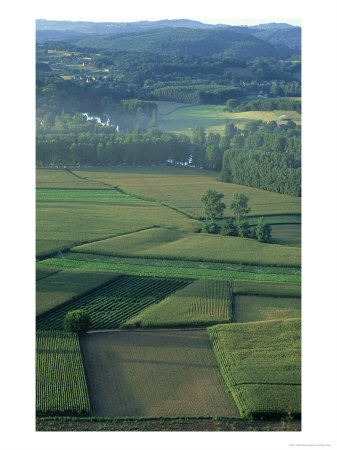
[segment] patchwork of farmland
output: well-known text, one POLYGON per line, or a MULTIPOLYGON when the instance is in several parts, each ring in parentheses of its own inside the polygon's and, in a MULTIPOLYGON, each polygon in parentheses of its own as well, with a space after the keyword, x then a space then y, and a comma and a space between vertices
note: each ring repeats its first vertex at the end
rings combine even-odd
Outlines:
POLYGON ((37 263, 37 267, 50 267, 56 269, 69 269, 103 271, 111 271, 126 275, 152 277, 190 279, 209 279, 257 281, 282 283, 300 283, 301 279, 300 268, 257 266, 246 265, 191 261, 166 260, 147 258, 131 258, 113 257, 80 253, 69 252, 62 258, 50 258, 37 263))
POLYGON ((80 347, 77 335, 60 332, 37 332, 36 339, 36 409, 37 415, 89 415, 90 409, 90 404, 85 375, 83 367, 80 347))
POLYGON ((103 417, 134 417, 221 416, 238 417, 238 410, 231 395, 226 390, 205 330, 165 331, 113 331, 85 335, 80 338, 81 347, 91 403, 91 415, 103 417))
POLYGON ((73 248, 73 251, 87 253, 117 256, 143 256, 164 259, 225 262, 239 264, 270 265, 292 267, 299 267, 301 263, 301 252, 299 248, 263 243, 253 239, 208 234, 204 233, 167 233, 162 229, 156 229, 136 232, 128 235, 82 245, 83 246, 73 248), (150 236, 155 236, 152 243, 150 236))
POLYGON ((296 416, 300 414, 301 410, 301 319, 288 319, 286 320, 271 321, 237 324, 217 325, 207 329, 215 353, 225 382, 231 391, 241 415, 245 417, 283 417, 289 412, 296 416))
MULTIPOLYGON (((160 167, 120 168, 79 168, 73 169, 73 173, 86 178, 106 183, 112 186, 119 186, 131 194, 138 195, 148 199, 165 202, 186 212, 197 218, 203 217, 204 213, 201 201, 202 194, 208 189, 215 189, 224 195, 223 201, 227 206, 231 204, 234 193, 242 192, 249 198, 250 216, 286 214, 301 214, 301 198, 235 184, 221 182, 216 180, 217 173, 213 171, 188 168, 160 167)), ((232 211, 228 206, 224 211, 224 217, 232 217, 232 211)))
POLYGON ((165 328, 169 327, 190 326, 204 326, 216 323, 227 323, 232 321, 232 287, 230 282, 219 281, 197 280, 183 289, 177 291, 158 304, 153 305, 127 321, 123 327, 160 327, 165 328))
POLYGON ((126 277, 122 277, 103 287, 70 303, 65 304, 56 310, 50 312, 41 316, 37 317, 36 326, 38 330, 62 330, 64 317, 68 311, 81 309, 89 313, 92 322, 91 329, 99 329, 116 328, 126 321, 131 317, 152 304, 158 302, 176 290, 186 286, 189 281, 181 280, 157 279, 126 277))
POLYGON ((36 314, 38 315, 69 301, 74 298, 100 286, 114 279, 117 276, 110 273, 87 271, 82 272, 78 271, 63 270, 56 273, 51 272, 49 275, 38 280, 36 284, 36 314))

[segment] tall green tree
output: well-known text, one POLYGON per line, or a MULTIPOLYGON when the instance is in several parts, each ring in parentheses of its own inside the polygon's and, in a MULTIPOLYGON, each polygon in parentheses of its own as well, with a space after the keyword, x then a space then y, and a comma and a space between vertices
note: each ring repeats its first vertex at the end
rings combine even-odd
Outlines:
POLYGON ((218 192, 215 190, 209 190, 211 189, 205 191, 201 198, 204 208, 205 215, 207 220, 212 220, 217 217, 221 217, 223 214, 223 210, 227 207, 221 200, 224 196, 223 194, 218 192))
POLYGON ((259 242, 268 242, 270 238, 271 234, 271 228, 270 224, 266 223, 263 217, 260 217, 256 226, 255 231, 256 236, 259 242))
POLYGON ((231 208, 233 211, 235 215, 238 222, 240 222, 240 220, 246 216, 250 210, 248 206, 248 197, 247 197, 242 193, 235 193, 233 196, 233 201, 231 204, 231 208))

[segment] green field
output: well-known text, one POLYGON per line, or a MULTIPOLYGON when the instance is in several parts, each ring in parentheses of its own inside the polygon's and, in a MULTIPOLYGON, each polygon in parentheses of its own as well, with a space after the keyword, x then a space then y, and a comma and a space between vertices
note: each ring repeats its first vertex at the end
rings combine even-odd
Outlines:
POLYGON ((88 271, 84 272, 76 271, 63 270, 57 273, 53 273, 37 281, 36 286, 36 314, 38 315, 69 301, 75 297, 79 296, 112 280, 117 276, 110 273, 88 271))
POLYGON ((299 415, 301 411, 301 323, 300 319, 283 320, 237 324, 217 325, 207 329, 216 356, 226 385, 230 388, 242 417, 284 417, 290 410, 293 415, 299 415))
POLYGON ((238 412, 232 397, 225 388, 205 330, 195 331, 179 331, 175 330, 165 331, 117 331, 87 334, 81 337, 80 341, 91 404, 91 415, 103 417, 135 417, 222 416, 238 417, 238 412))
POLYGON ((253 239, 198 233, 187 233, 183 234, 168 233, 167 237, 164 229, 155 229, 142 231, 80 246, 72 250, 77 252, 116 256, 141 256, 164 259, 225 262, 240 264, 267 265, 300 267, 301 261, 301 249, 279 245, 273 245, 259 242, 253 239), (154 236, 153 243, 150 236, 154 236))
POLYGON ((139 258, 121 258, 97 255, 90 255, 70 252, 66 254, 64 258, 51 258, 37 263, 37 267, 51 267, 57 269, 75 269, 83 271, 87 270, 113 272, 126 275, 150 277, 189 279, 209 279, 259 281, 265 282, 286 283, 301 283, 301 277, 300 272, 297 268, 279 267, 265 267, 225 265, 190 261, 162 260, 139 258))
POLYGON ((36 321, 36 326, 38 330, 63 330, 63 321, 66 313, 72 310, 82 309, 90 314, 91 322, 91 329, 101 329, 116 328, 128 320, 128 319, 154 303, 159 302, 178 289, 184 288, 189 281, 181 280, 157 279, 129 277, 122 277, 84 296, 69 303, 62 305, 57 309, 38 317, 36 321))
POLYGON ((225 130, 225 124, 229 121, 234 123, 239 127, 251 120, 261 120, 266 122, 275 121, 279 124, 286 123, 287 119, 291 119, 297 124, 301 124, 301 114, 295 111, 273 110, 275 111, 250 111, 237 113, 224 111, 224 105, 192 105, 194 106, 176 108, 166 114, 158 117, 158 126, 164 131, 180 133, 190 136, 194 135, 192 130, 199 126, 204 126, 207 132, 218 132, 222 134, 225 130), (284 119, 280 116, 286 116, 284 119))
POLYGON ((234 322, 241 322, 239 323, 282 319, 297 318, 301 317, 301 299, 296 297, 295 298, 289 297, 275 297, 248 295, 236 295, 234 299, 234 322))
POLYGON ((292 297, 301 298, 301 284, 269 282, 244 281, 232 281, 233 290, 233 294, 240 295, 245 295, 247 294, 271 297, 269 296, 284 297, 292 297))
POLYGON ((37 415, 89 415, 90 409, 90 405, 85 375, 83 367, 80 347, 77 335, 58 332, 37 332, 36 339, 36 409, 37 415))
POLYGON ((270 243, 283 245, 300 246, 301 244, 301 224, 276 224, 272 226, 271 237, 270 243))
POLYGON ((36 169, 36 189, 52 189, 56 188, 61 189, 111 189, 111 186, 106 186, 100 182, 90 181, 76 176, 68 170, 59 168, 61 169, 36 169))
POLYGON ((230 282, 218 281, 198 280, 182 289, 177 291, 159 303, 152 306, 144 310, 139 314, 131 318, 125 323, 124 327, 140 327, 144 328, 163 327, 161 328, 187 326, 203 326, 218 323, 227 323, 232 321, 232 288, 230 282))
POLYGON ((74 168, 74 172, 79 176, 109 184, 113 186, 119 186, 131 194, 138 195, 148 199, 164 202, 185 212, 197 218, 204 217, 204 212, 200 197, 208 189, 214 189, 224 195, 223 202, 228 206, 224 211, 224 217, 234 217, 230 206, 234 194, 242 192, 249 198, 250 216, 270 215, 301 214, 301 198, 235 184, 216 181, 217 174, 215 171, 186 168, 164 167, 136 167, 134 168, 74 168))
POLYGON ((69 201, 76 202, 107 202, 111 203, 118 202, 139 202, 143 200, 126 195, 114 189, 60 189, 54 188, 52 189, 37 189, 36 194, 36 201, 54 202, 52 201, 61 202, 69 201))

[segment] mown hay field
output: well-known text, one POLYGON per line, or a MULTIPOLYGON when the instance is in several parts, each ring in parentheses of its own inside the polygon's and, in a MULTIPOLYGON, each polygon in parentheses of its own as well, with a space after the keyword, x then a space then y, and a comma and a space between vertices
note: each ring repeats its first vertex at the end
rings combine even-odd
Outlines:
POLYGON ((158 279, 129 277, 120 277, 106 285, 73 301, 65 303, 58 308, 43 315, 37 317, 36 326, 38 330, 62 330, 64 318, 68 311, 81 309, 85 311, 90 315, 91 321, 91 329, 98 329, 117 328, 131 317, 137 314, 145 308, 155 303, 159 302, 177 290, 186 286, 189 281, 183 280, 158 279))
POLYGON ((301 317, 301 299, 297 297, 273 297, 250 295, 236 295, 233 302, 234 304, 234 322, 241 322, 239 323, 271 320, 295 318, 301 317))
POLYGON ((248 294, 262 296, 269 296, 290 297, 301 298, 301 283, 289 283, 267 282, 245 281, 241 280, 239 281, 233 281, 232 284, 233 289, 233 293, 237 295, 241 294, 242 295, 248 294))
POLYGON ((203 263, 192 261, 163 260, 144 258, 125 258, 105 256, 90 254, 69 252, 62 258, 50 258, 37 263, 37 267, 51 267, 55 269, 70 269, 115 272, 126 275, 150 277, 192 279, 205 279, 238 280, 270 282, 281 283, 301 283, 301 277, 300 272, 297 268, 279 267, 271 267, 241 266, 242 270, 238 267, 232 267, 235 265, 225 265, 213 268, 209 262, 203 263))
POLYGON ((91 403, 91 415, 103 417, 161 417, 184 416, 225 416, 238 417, 238 410, 231 395, 227 392, 205 330, 195 331, 145 331, 117 331, 97 333, 90 333, 80 338, 81 347, 91 403))
POLYGON ((113 203, 122 201, 123 202, 130 202, 135 203, 142 202, 143 200, 130 196, 124 194, 115 189, 60 189, 55 188, 51 189, 37 189, 36 194, 36 201, 41 201, 50 202, 55 201, 62 202, 66 201, 81 202, 106 202, 113 203))
POLYGON ((276 224, 272 226, 270 243, 275 244, 297 246, 301 245, 301 224, 276 224))
POLYGON ((37 332, 36 339, 36 409, 37 415, 85 415, 89 415, 90 409, 90 404, 85 375, 84 372, 81 353, 78 336, 70 333, 56 332, 37 332))
POLYGON ((208 189, 215 189, 224 195, 223 202, 228 206, 224 211, 224 217, 232 217, 233 215, 230 205, 235 193, 244 193, 249 199, 250 215, 293 214, 301 214, 301 198, 235 184, 216 181, 217 174, 215 171, 186 168, 164 167, 142 167, 124 168, 73 168, 74 173, 87 178, 123 188, 126 192, 146 198, 164 202, 180 209, 194 217, 199 218, 204 216, 203 206, 201 202, 201 196, 208 189))
POLYGON ((289 412, 297 417, 301 411, 301 319, 288 319, 272 321, 221 325, 216 325, 207 329, 224 380, 232 393, 242 417, 284 417, 289 412))
POLYGON ((217 323, 227 323, 232 322, 232 287, 230 282, 221 281, 197 280, 187 286, 183 289, 178 290, 159 303, 151 306, 127 321, 123 327, 138 327, 147 328, 160 327, 165 328, 170 327, 193 326, 204 326, 217 323))
POLYGON ((75 297, 79 296, 110 281, 118 276, 111 273, 88 271, 63 270, 56 273, 53 273, 37 281, 36 286, 36 314, 38 315, 63 304, 64 303, 69 301, 75 297))
POLYGON ((163 259, 167 258, 180 260, 215 261, 242 264, 269 265, 299 267, 301 263, 301 252, 299 248, 261 243, 253 239, 198 233, 186 233, 182 235, 169 232, 166 238, 166 230, 159 229, 141 231, 123 236, 116 237, 75 247, 73 251, 77 252, 117 256, 141 256, 163 259), (152 235, 155 242, 150 241, 152 235))

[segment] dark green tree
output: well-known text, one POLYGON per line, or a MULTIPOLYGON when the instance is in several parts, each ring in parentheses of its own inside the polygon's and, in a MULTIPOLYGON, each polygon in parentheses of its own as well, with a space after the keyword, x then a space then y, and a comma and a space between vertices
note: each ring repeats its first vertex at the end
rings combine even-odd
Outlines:
POLYGON ((74 311, 69 311, 66 315, 64 319, 63 325, 66 332, 70 332, 78 334, 82 334, 87 332, 90 329, 91 321, 89 314, 83 310, 72 310, 74 311))
POLYGON ((203 224, 201 231, 202 232, 204 233, 217 234, 219 233, 220 229, 219 225, 216 222, 212 221, 205 221, 203 224))
POLYGON ((250 235, 249 225, 247 221, 243 220, 239 221, 236 221, 236 224, 237 236, 246 238, 247 237, 251 236, 250 235))
POLYGON ((224 196, 223 194, 218 192, 215 190, 210 190, 210 189, 205 191, 201 198, 204 208, 205 215, 207 220, 212 220, 217 217, 221 217, 223 214, 223 210, 227 207, 221 200, 224 196))
POLYGON ((248 197, 247 197, 242 193, 235 193, 233 196, 233 201, 231 204, 231 208, 233 211, 239 224, 240 220, 246 216, 250 210, 248 206, 248 197))
POLYGON ((221 235, 226 236, 237 236, 238 234, 237 228, 234 222, 234 220, 233 218, 229 218, 229 219, 224 220, 220 232, 221 235))
POLYGON ((270 224, 266 223, 263 217, 260 217, 258 221, 257 225, 255 229, 255 233, 258 241, 261 242, 268 242, 270 238, 271 234, 271 228, 270 224))

